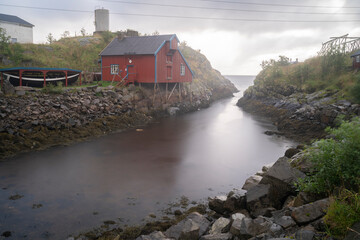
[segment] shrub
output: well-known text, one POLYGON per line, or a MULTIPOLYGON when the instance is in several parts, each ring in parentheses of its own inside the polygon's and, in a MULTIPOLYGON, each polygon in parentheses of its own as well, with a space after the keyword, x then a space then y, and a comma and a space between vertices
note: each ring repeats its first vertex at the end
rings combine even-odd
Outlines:
POLYGON ((324 221, 327 225, 329 227, 327 231, 329 235, 342 239, 345 235, 350 227, 355 223, 360 221, 360 194, 355 192, 344 189, 338 196, 334 198, 329 207, 326 216, 324 217, 324 221))
POLYGON ((351 90, 351 94, 354 99, 357 103, 360 103, 360 75, 359 77, 358 75, 357 80, 354 87, 351 90))
POLYGON ((49 83, 47 86, 42 89, 42 92, 52 94, 62 94, 64 90, 63 88, 63 84, 62 82, 58 82, 56 85, 54 84, 49 83))
POLYGON ((360 183, 360 118, 354 118, 352 122, 346 121, 342 121, 341 125, 336 129, 327 128, 327 131, 333 138, 319 140, 312 145, 307 151, 307 156, 309 160, 313 165, 313 169, 311 175, 302 180, 299 181, 300 190, 318 193, 330 192, 340 186, 350 189, 358 190, 360 183))

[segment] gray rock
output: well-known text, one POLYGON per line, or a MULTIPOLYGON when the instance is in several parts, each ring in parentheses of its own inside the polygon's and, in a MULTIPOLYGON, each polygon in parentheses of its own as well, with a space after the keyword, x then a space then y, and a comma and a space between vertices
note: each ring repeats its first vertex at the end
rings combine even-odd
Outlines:
POLYGON ((217 196, 213 198, 210 198, 209 201, 209 207, 212 211, 213 210, 218 213, 223 214, 225 212, 224 205, 227 199, 227 196, 217 196))
POLYGON ((238 210, 245 209, 246 207, 246 197, 244 193, 234 193, 230 195, 229 195, 226 200, 224 204, 224 210, 227 212, 234 212, 238 210))
POLYGON ((257 209, 265 208, 270 206, 269 196, 270 192, 270 185, 268 184, 259 184, 249 189, 246 195, 247 205, 247 209, 251 212, 256 210, 257 209))
POLYGON ((360 240, 360 222, 355 223, 350 229, 349 229, 347 234, 345 238, 343 239, 346 240, 360 240))
POLYGON ((304 240, 311 240, 313 239, 315 234, 314 231, 309 230, 305 229, 301 229, 295 233, 295 239, 304 240))
POLYGON ((23 90, 18 90, 17 92, 16 90, 16 95, 21 96, 23 96, 27 93, 23 90))
POLYGON ((221 217, 215 221, 211 228, 209 232, 210 235, 212 235, 220 233, 225 233, 229 231, 231 223, 230 219, 224 218, 225 217, 221 217))
POLYGON ((196 212, 190 214, 187 218, 181 221, 177 224, 172 226, 164 233, 165 235, 166 236, 170 238, 181 239, 180 237, 185 237, 193 236, 195 231, 196 233, 197 231, 197 239, 201 236, 206 232, 210 225, 210 222, 202 215, 196 212))
POLYGON ((262 177, 258 175, 254 175, 252 176, 247 179, 246 180, 243 186, 242 185, 242 189, 247 190, 248 190, 258 184, 262 179, 262 177))
POLYGON ((178 239, 181 240, 198 240, 199 236, 201 236, 199 233, 200 229, 199 225, 196 223, 191 219, 187 219, 184 224, 183 228, 180 235, 178 239))
POLYGON ((166 237, 163 233, 159 231, 156 231, 148 235, 142 235, 139 237, 135 239, 137 240, 170 240, 170 239, 166 237))
POLYGON ((326 211, 329 205, 330 200, 327 198, 325 199, 319 200, 313 203, 311 203, 298 207, 294 208, 291 215, 294 220, 299 224, 304 224, 315 220, 325 215, 325 211, 326 211))
POLYGON ((271 233, 271 227, 273 226, 273 222, 272 222, 268 219, 263 217, 259 217, 255 219, 253 219, 245 217, 242 220, 236 219, 233 223, 230 229, 230 233, 240 238, 241 239, 246 239, 257 236, 258 235, 264 233, 271 233))
POLYGON ((282 227, 279 225, 275 223, 273 223, 270 228, 269 231, 272 236, 279 236, 284 232, 282 227))
POLYGON ((274 222, 279 225, 285 229, 295 226, 296 226, 296 222, 293 220, 291 216, 282 216, 278 218, 274 218, 274 222))
POLYGON ((234 213, 236 214, 232 214, 231 217, 231 221, 233 221, 237 220, 237 219, 241 221, 242 219, 246 217, 244 214, 240 213, 234 213))
POLYGON ((205 235, 200 238, 200 240, 228 240, 232 239, 232 235, 229 233, 219 233, 217 234, 210 235, 205 235))
POLYGON ((260 183, 261 184, 267 184, 271 185, 269 198, 270 202, 269 205, 278 209, 282 207, 283 203, 290 194, 295 193, 295 189, 294 184, 298 178, 302 178, 305 177, 305 174, 294 168, 292 168, 287 157, 283 157, 278 159, 275 163, 264 176, 260 183))
POLYGON ((2 89, 3 93, 7 95, 10 94, 15 94, 15 89, 13 85, 11 84, 7 78, 4 78, 3 82, 3 86, 2 89))
POLYGON ((175 107, 169 107, 167 110, 168 114, 171 116, 175 116, 180 109, 181 108, 175 107))
POLYGON ((131 102, 132 98, 132 97, 129 93, 128 95, 124 95, 122 99, 124 102, 131 102))

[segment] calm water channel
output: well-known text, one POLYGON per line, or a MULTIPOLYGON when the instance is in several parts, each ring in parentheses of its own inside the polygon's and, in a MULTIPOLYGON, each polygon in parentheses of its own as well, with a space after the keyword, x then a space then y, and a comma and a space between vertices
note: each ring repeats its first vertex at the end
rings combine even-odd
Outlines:
POLYGON ((210 196, 228 192, 234 188, 241 188, 245 179, 260 169, 263 165, 274 161, 284 154, 285 149, 295 144, 287 139, 265 135, 263 131, 275 129, 270 123, 247 114, 235 105, 243 90, 252 84, 254 77, 238 76, 229 76, 241 92, 234 97, 217 102, 207 109, 174 118, 164 119, 147 127, 141 132, 133 130, 114 134, 68 147, 57 147, 45 151, 30 153, 0 163, 0 235, 5 231, 11 231, 12 235, 9 239, 64 239, 70 234, 91 229, 106 220, 113 220, 127 224, 138 223, 151 212, 160 217, 161 210, 167 207, 168 203, 177 201, 183 195, 192 200, 201 201, 210 196), (24 197, 10 201, 9 197, 17 194, 24 197))

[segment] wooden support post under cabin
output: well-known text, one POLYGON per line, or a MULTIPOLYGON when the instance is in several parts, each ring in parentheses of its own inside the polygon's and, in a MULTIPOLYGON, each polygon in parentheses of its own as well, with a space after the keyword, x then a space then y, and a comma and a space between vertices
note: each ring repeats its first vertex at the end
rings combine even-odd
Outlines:
POLYGON ((42 71, 44 78, 43 88, 44 87, 46 87, 46 72, 44 71, 42 71))
POLYGON ((153 96, 153 106, 155 104, 156 90, 156 83, 154 83, 154 87, 153 96))
POLYGON ((81 71, 79 74, 80 87, 82 84, 81 79, 82 73, 81 71))
POLYGON ((139 83, 139 87, 141 90, 141 83, 139 83))
POLYGON ((65 72, 65 87, 69 86, 68 85, 68 75, 66 70, 65 72))
POLYGON ((179 81, 179 101, 181 102, 182 101, 181 96, 181 84, 179 81))
POLYGON ((22 86, 22 76, 23 70, 20 70, 19 73, 19 86, 22 86))
POLYGON ((3 89, 3 80, 4 82, 3 77, 3 73, 1 73, 1 89, 3 89))
POLYGON ((165 103, 167 103, 168 87, 168 82, 166 82, 166 92, 165 99, 165 103))
POLYGON ((192 81, 190 84, 190 102, 192 105, 192 81))
POLYGON ((177 85, 177 84, 176 82, 168 98, 168 100, 169 100, 173 93, 177 85))

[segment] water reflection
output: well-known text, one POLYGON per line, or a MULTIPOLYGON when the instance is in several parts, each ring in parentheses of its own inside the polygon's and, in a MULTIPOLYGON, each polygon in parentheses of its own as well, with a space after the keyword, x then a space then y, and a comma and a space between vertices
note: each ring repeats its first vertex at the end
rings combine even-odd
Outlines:
MULTIPOLYGON (((43 151, 28 154, 0 163, 0 213, 0 232, 8 230, 13 232, 14 239, 21 238, 26 234, 26 239, 38 239, 42 238, 63 239, 69 234, 99 226, 103 220, 123 219, 124 223, 137 223, 150 212, 156 212, 165 207, 167 203, 183 195, 195 200, 203 199, 209 196, 241 187, 247 177, 257 171, 263 165, 275 160, 284 153, 285 148, 293 143, 287 140, 273 136, 267 136, 262 133, 274 127, 267 122, 255 119, 234 105, 243 92, 239 92, 236 97, 219 101, 207 109, 175 118, 164 119, 158 123, 145 128, 141 133, 133 130, 115 134, 67 147, 58 147, 43 151), (16 193, 25 196, 14 201, 7 198, 16 193), (33 204, 42 204, 40 208, 33 208, 33 204)), ((241 89, 245 89, 254 78, 245 79, 233 77, 232 79, 241 89)))

